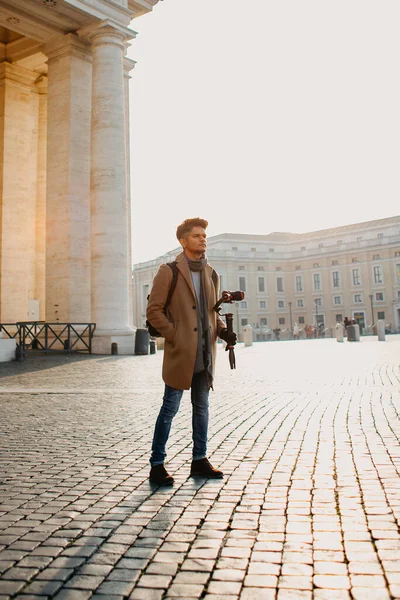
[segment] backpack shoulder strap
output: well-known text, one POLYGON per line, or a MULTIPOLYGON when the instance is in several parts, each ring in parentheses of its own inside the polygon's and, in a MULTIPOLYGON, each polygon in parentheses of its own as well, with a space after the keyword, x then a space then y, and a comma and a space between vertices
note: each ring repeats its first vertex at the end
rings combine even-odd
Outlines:
POLYGON ((165 305, 164 306, 164 311, 165 311, 169 304, 174 291, 176 286, 179 271, 178 269, 176 261, 171 262, 166 264, 171 268, 173 275, 173 276, 168 294, 165 305))

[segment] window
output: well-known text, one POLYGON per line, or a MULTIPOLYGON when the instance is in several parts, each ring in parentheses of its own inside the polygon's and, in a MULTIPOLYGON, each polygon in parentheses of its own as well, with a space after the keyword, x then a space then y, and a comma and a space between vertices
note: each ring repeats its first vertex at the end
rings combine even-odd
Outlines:
POLYGON ((396 251, 395 253, 395 257, 399 257, 400 255, 400 251, 396 251))
POLYGON ((267 301, 263 300, 259 302, 259 305, 260 309, 266 309, 266 302, 267 301))
POLYGON ((384 235, 383 233, 379 233, 377 236, 378 239, 382 239, 384 235))
POLYGON ((285 304, 283 300, 278 300, 278 308, 283 309, 285 306, 285 304))
POLYGON ((247 325, 248 323, 248 319, 246 318, 242 318, 241 320, 241 324, 243 327, 247 325))
POLYGON ((276 267, 276 271, 280 271, 283 269, 280 267, 276 267))
POLYGON ((258 266, 257 269, 259 271, 264 271, 264 269, 265 271, 264 266, 258 266))
POLYGON ((340 272, 338 271, 333 271, 332 274, 333 287, 336 288, 340 288, 340 272))
POLYGON ((396 264, 396 277, 397 283, 400 283, 400 264, 396 264))
POLYGON ((360 270, 358 269, 352 269, 352 281, 354 286, 359 285, 360 285, 361 282, 360 277, 360 270))
POLYGON ((247 301, 245 300, 243 301, 241 301, 240 304, 240 308, 243 309, 247 309, 247 301))
POLYGON ((378 311, 377 316, 378 320, 385 320, 385 312, 383 311, 378 311))
POLYGON ((284 325, 285 323, 285 318, 280 317, 279 320, 279 325, 284 325))
POLYGON ((358 258, 357 257, 353 257, 352 259, 352 263, 357 263, 358 262, 358 258))
POLYGON ((343 320, 343 315, 341 314, 336 314, 336 322, 342 322, 343 320))
POLYGON ((400 300, 400 290, 398 290, 397 292, 397 296, 400 300))
POLYGON ((332 260, 332 266, 338 265, 339 263, 339 261, 337 260, 332 260))
POLYGON ((314 263, 313 266, 313 268, 318 268, 319 267, 319 263, 314 263))
POLYGON ((304 324, 305 322, 305 318, 304 316, 300 316, 298 320, 299 324, 304 324))
POLYGON ((296 272, 297 271, 301 270, 301 265, 297 265, 295 268, 296 272))
POLYGON ((251 250, 252 252, 256 252, 256 248, 254 247, 252 247, 251 250))
POLYGON ((305 245, 304 247, 303 245, 301 248, 301 251, 305 251, 306 249, 305 245))
POLYGON ((319 243, 318 246, 318 248, 321 248, 325 245, 323 243, 319 243))
POLYGON ((362 241, 363 237, 362 239, 362 236, 360 236, 356 238, 357 243, 358 242, 362 241))
POLYGON ((267 326, 267 318, 261 318, 260 321, 260 326, 262 327, 267 326))
POLYGON ((258 277, 258 291, 261 292, 265 292, 265 278, 263 277, 258 277))
POLYGON ((318 273, 314 273, 313 276, 313 282, 314 290, 320 290, 321 288, 321 281, 320 274, 318 273))
POLYGON ((378 254, 374 254, 376 255, 373 255, 372 259, 374 260, 378 260, 380 259, 380 255, 378 254))
POLYGON ((277 292, 283 292, 284 290, 283 282, 283 278, 278 276, 276 280, 277 292))
POLYGON ((379 284, 383 283, 382 273, 382 269, 380 265, 377 265, 373 267, 374 281, 375 284, 379 284))
POLYGON ((302 299, 297 299, 297 308, 304 308, 304 300, 302 299))
POLYGON ((274 248, 269 248, 269 252, 274 252, 274 248))
POLYGON ((315 297, 314 303, 315 301, 316 306, 322 306, 322 298, 320 297, 316 298, 315 297))
POLYGON ((338 240, 337 243, 337 245, 341 245, 343 242, 343 240, 338 240))
POLYGON ((245 270, 245 266, 243 265, 239 265, 238 268, 238 270, 244 271, 245 270))
POLYGON ((377 292, 375 295, 375 297, 376 301, 380 302, 384 301, 384 296, 383 292, 377 292))
POLYGON ((238 249, 238 247, 232 247, 233 252, 234 251, 237 251, 238 249))
POLYGON ((296 276, 296 291, 301 292, 303 291, 303 277, 301 276, 296 276))
POLYGON ((354 297, 354 303, 362 303, 362 295, 360 294, 355 294, 354 297))
POLYGON ((337 305, 341 305, 342 303, 342 297, 340 296, 335 296, 334 299, 334 304, 337 305))
POLYGON ((244 277, 239 277, 239 287, 240 291, 246 292, 246 278, 244 277))

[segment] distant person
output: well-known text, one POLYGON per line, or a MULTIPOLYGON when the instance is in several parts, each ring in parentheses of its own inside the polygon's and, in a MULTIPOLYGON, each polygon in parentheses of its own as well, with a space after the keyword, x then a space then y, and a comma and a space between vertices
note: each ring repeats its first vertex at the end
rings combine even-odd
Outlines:
POLYGON ((293 329, 293 336, 295 340, 298 340, 300 335, 300 330, 298 325, 295 321, 293 329))
POLYGON ((205 219, 195 218, 186 220, 177 227, 176 235, 183 249, 176 259, 178 274, 176 285, 166 312, 164 308, 173 276, 171 268, 167 264, 162 264, 154 280, 147 307, 147 319, 160 333, 165 339, 162 376, 165 383, 163 403, 156 422, 150 460, 150 481, 159 485, 173 485, 174 479, 165 469, 166 447, 173 419, 178 411, 184 390, 191 389, 193 449, 192 454, 191 475, 212 478, 223 478, 222 471, 215 469, 207 459, 207 441, 209 414, 209 390, 212 386, 215 366, 217 335, 230 345, 236 344, 236 333, 228 331, 225 322, 212 308, 217 301, 219 293, 219 282, 215 286, 212 275, 213 271, 206 257, 206 230, 208 223, 205 219))
POLYGON ((277 328, 274 329, 273 332, 277 341, 280 341, 280 335, 281 329, 277 327, 277 328))

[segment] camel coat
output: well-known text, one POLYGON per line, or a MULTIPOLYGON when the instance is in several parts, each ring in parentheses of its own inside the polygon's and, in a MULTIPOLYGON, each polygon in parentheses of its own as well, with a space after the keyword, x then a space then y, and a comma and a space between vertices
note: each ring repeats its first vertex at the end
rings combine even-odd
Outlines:
MULTIPOLYGON (((165 339, 162 375, 164 381, 167 385, 176 389, 190 390, 197 350, 198 332, 197 301, 189 267, 186 257, 183 252, 176 257, 178 276, 175 289, 165 315, 164 307, 173 276, 171 268, 163 263, 154 279, 147 307, 147 319, 160 333, 165 339)), ((217 337, 222 329, 227 327, 224 321, 212 308, 218 300, 219 289, 215 289, 212 279, 212 267, 208 264, 205 269, 205 291, 207 300, 211 339, 213 375, 215 371, 217 337)))

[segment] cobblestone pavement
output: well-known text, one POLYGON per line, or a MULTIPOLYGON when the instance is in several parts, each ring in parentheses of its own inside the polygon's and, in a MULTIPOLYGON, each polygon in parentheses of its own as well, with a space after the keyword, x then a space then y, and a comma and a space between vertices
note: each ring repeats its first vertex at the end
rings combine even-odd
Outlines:
POLYGON ((252 600, 329 599, 381 600, 400 598, 400 368, 400 338, 393 335, 384 343, 366 337, 359 343, 339 344, 334 340, 261 343, 236 349, 238 369, 230 372, 226 353, 219 349, 215 392, 211 392, 210 461, 225 471, 224 480, 210 481, 188 478, 191 458, 190 399, 185 392, 170 438, 168 467, 177 480, 171 489, 151 487, 148 481, 150 443, 163 388, 160 376, 162 353, 143 357, 50 357, 0 365, 0 599, 115 600, 159 600, 163 599, 252 600))

